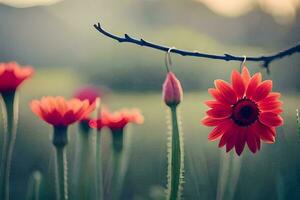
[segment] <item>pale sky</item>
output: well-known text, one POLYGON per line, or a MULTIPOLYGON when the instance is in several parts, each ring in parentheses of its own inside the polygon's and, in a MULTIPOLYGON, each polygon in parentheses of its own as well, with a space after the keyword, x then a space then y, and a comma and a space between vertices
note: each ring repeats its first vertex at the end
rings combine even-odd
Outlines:
POLYGON ((260 8, 263 11, 269 14, 279 23, 284 24, 289 23, 294 21, 297 11, 300 7, 300 0, 194 0, 204 4, 210 9, 216 13, 222 15, 230 17, 237 17, 247 13, 256 8, 260 8))
MULTIPOLYGON (((287 24, 294 21, 297 11, 300 7, 300 0, 193 0, 205 4, 209 9, 218 14, 229 17, 237 17, 247 13, 251 11, 256 8, 260 8, 260 9, 273 17, 275 21, 281 24, 287 24)), ((45 5, 50 5, 58 2, 63 0, 0 0, 0 4, 1 3, 12 6, 19 7, 27 7, 45 5)))

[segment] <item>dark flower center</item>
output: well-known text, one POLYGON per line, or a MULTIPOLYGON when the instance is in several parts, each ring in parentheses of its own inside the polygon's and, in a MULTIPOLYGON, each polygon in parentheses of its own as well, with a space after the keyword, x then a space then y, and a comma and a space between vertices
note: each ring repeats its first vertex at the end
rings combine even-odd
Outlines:
POLYGON ((248 126, 255 122, 258 118, 259 114, 259 110, 256 103, 246 98, 244 98, 240 100, 233 106, 233 111, 232 118, 235 122, 237 124, 240 126, 248 126))

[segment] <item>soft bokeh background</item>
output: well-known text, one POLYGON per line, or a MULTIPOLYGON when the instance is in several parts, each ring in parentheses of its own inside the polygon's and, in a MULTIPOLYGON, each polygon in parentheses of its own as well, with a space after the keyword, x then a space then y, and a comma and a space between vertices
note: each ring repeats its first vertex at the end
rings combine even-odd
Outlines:
MULTIPOLYGON (((22 64, 35 66, 36 74, 20 91, 21 104, 19 129, 13 162, 11 195, 13 199, 23 199, 26 194, 28 178, 34 170, 40 170, 44 176, 43 199, 53 199, 52 171, 53 153, 49 138, 50 128, 35 117, 28 108, 29 100, 46 95, 62 95, 69 98, 78 87, 89 84, 100 85, 106 93, 102 101, 114 109, 125 107, 139 107, 145 116, 145 125, 132 127, 131 157, 122 198, 127 200, 157 199, 166 182, 166 140, 167 124, 165 118, 166 112, 160 96, 161 85, 165 77, 164 53, 158 51, 129 44, 120 44, 101 35, 93 27, 94 23, 101 22, 104 28, 118 35, 126 33, 132 36, 168 46, 215 54, 227 53, 252 56, 271 53, 288 47, 300 41, 300 0, 229 0, 225 1, 217 0, 69 0, 60 1, 38 0, 0 0, 0 30, 0 62, 15 60, 22 64)), ((295 110, 299 105, 299 92, 300 56, 296 54, 270 64, 271 74, 267 75, 259 63, 246 62, 252 72, 261 71, 266 79, 273 79, 274 89, 281 92, 283 97, 285 125, 278 129, 278 139, 274 145, 263 145, 262 150, 254 156, 246 150, 242 160, 241 171, 234 197, 236 199, 300 199, 299 147, 300 141, 297 134, 295 110)), ((241 63, 210 60, 172 55, 173 64, 172 69, 181 81, 185 91, 185 99, 180 108, 186 145, 186 181, 184 195, 186 199, 215 199, 218 187, 220 156, 224 156, 217 148, 217 143, 208 142, 206 138, 210 130, 198 124, 205 111, 203 101, 209 98, 206 92, 207 88, 213 86, 213 80, 219 78, 228 80, 232 69, 238 69, 241 63)), ((70 138, 69 159, 71 170, 74 143, 77 126, 71 128, 70 138)))

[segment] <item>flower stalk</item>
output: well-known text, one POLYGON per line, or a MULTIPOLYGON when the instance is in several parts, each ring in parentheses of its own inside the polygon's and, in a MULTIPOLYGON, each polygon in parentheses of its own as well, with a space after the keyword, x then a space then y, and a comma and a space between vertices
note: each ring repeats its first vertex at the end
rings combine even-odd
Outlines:
POLYGON ((54 127, 53 142, 54 147, 55 145, 55 173, 56 193, 56 199, 59 200, 67 200, 68 198, 68 191, 67 170, 67 157, 65 147, 66 146, 68 142, 67 131, 67 127, 62 126, 54 127))
POLYGON ((122 166, 123 150, 124 138, 124 129, 122 128, 118 129, 116 129, 112 130, 112 136, 113 156, 113 166, 112 185, 113 191, 112 195, 112 199, 115 200, 119 199, 120 196, 122 191, 122 176, 121 172, 122 166))
POLYGON ((182 186, 184 178, 183 173, 184 164, 184 160, 183 139, 180 130, 178 118, 177 113, 177 107, 181 102, 183 98, 183 92, 182 87, 180 82, 175 75, 175 74, 169 71, 167 74, 165 81, 163 85, 163 99, 166 105, 170 108, 171 116, 171 127, 172 127, 170 139, 170 145, 168 145, 168 168, 167 179, 168 177, 167 184, 167 200, 176 200, 181 199, 182 186))
POLYGON ((7 200, 9 199, 10 172, 12 156, 15 144, 16 136, 17 132, 16 131, 18 119, 18 99, 17 94, 15 90, 4 92, 2 94, 2 102, 3 118, 4 126, 3 143, 1 169, 1 174, 0 199, 7 200))
MULTIPOLYGON (((122 186, 126 163, 123 162, 127 160, 123 158, 125 154, 126 156, 128 152, 124 152, 124 129, 129 123, 142 124, 144 119, 139 110, 137 109, 127 110, 129 109, 124 109, 117 112, 112 113, 105 109, 101 109, 101 115, 95 120, 91 120, 89 124, 91 128, 96 128, 98 131, 97 138, 98 136, 97 143, 99 146, 101 142, 99 132, 103 127, 107 127, 111 130, 112 138, 113 164, 113 170, 112 181, 110 185, 112 190, 111 195, 113 196, 109 199, 118 199, 122 191, 122 186)), ((101 152, 98 152, 97 163, 99 163, 101 163, 101 157, 101 152)), ((98 173, 102 173, 101 168, 96 169, 98 173)), ((101 146, 97 147, 97 151, 101 151, 101 146)), ((99 164, 100 168, 102 166, 99 164)), ((99 175, 100 179, 102 177, 99 175)))
POLYGON ((183 182, 183 166, 184 168, 183 161, 183 154, 184 156, 183 147, 183 143, 179 127, 177 113, 177 106, 173 105, 175 106, 170 106, 171 114, 172 131, 170 141, 171 141, 169 157, 168 162, 168 178, 167 199, 170 200, 176 200, 181 198, 181 190, 183 182))
POLYGON ((96 139, 96 196, 98 200, 102 200, 103 198, 103 185, 102 164, 102 159, 101 152, 102 154, 101 147, 101 139, 100 130, 101 129, 97 130, 96 139))
POLYGON ((27 200, 39 200, 40 198, 40 194, 42 179, 42 175, 39 171, 35 171, 31 176, 29 182, 29 184, 27 194, 27 200))
POLYGON ((90 188, 92 176, 92 155, 93 157, 92 138, 93 136, 88 124, 88 120, 82 120, 79 124, 79 134, 77 134, 76 153, 75 155, 76 157, 76 165, 73 177, 75 177, 75 184, 74 191, 75 193, 73 198, 78 199, 90 199, 90 192, 91 192, 90 188))
POLYGON ((242 158, 242 156, 237 156, 239 155, 234 154, 234 152, 227 153, 223 151, 220 151, 220 163, 219 176, 218 183, 217 196, 217 200, 227 199, 229 200, 234 199, 234 196, 237 185, 239 178, 241 166, 242 158))

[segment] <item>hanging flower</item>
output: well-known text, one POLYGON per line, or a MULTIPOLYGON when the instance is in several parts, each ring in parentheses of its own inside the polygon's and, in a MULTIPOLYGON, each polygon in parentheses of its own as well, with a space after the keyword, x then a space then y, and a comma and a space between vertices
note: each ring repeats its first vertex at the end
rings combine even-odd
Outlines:
POLYGON ((21 67, 18 63, 14 62, 11 62, 7 63, 0 63, 0 91, 1 93, 10 92, 14 92, 23 82, 24 81, 30 77, 31 77, 34 71, 32 68, 27 66, 21 67))
POLYGON ((267 80, 262 82, 261 73, 256 73, 251 77, 247 68, 244 67, 241 74, 234 70, 231 77, 232 80, 230 84, 222 80, 216 80, 215 83, 216 88, 207 90, 216 99, 214 100, 204 102, 211 109, 206 112, 207 116, 202 121, 203 124, 207 126, 216 126, 209 135, 207 139, 214 141, 220 138, 219 147, 222 147, 226 145, 226 151, 228 152, 235 147, 236 152, 239 156, 242 152, 246 143, 251 151, 254 153, 260 150, 261 140, 267 143, 274 143, 276 134, 275 127, 283 125, 283 119, 280 117, 282 102, 278 100, 280 96, 280 93, 271 92, 272 88, 272 80, 267 80))
POLYGON ((30 103, 31 110, 39 117, 46 122, 52 125, 57 127, 62 126, 64 127, 69 125, 86 117, 94 110, 95 106, 94 104, 90 105, 88 100, 80 101, 82 100, 76 99, 66 100, 62 97, 44 97, 39 101, 35 100, 30 103))
POLYGON ((177 106, 182 100, 183 96, 183 92, 182 87, 180 82, 177 78, 173 72, 168 72, 165 81, 163 85, 163 98, 166 105, 171 106, 177 106))
POLYGON ((143 116, 142 115, 138 109, 123 109, 119 111, 111 113, 109 110, 104 108, 101 113, 101 115, 99 119, 90 121, 90 126, 93 128, 102 129, 100 128, 106 127, 110 128, 112 131, 117 130, 123 129, 128 123, 142 124, 144 120, 143 116))

